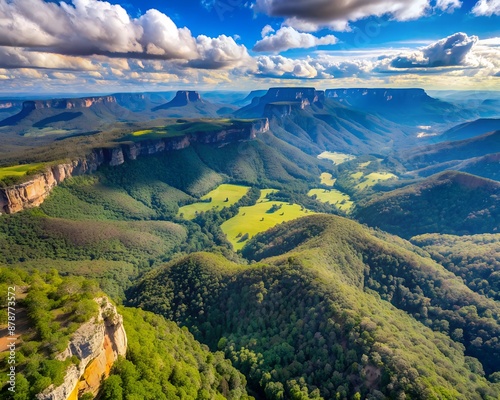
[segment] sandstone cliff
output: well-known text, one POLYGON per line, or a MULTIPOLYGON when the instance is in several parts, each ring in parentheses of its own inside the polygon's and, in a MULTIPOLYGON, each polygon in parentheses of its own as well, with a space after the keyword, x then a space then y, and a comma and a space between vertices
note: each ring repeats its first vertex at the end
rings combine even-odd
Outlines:
POLYGON ((25 101, 23 104, 23 110, 30 110, 53 108, 62 109, 88 108, 97 104, 109 104, 116 103, 116 98, 113 96, 99 96, 97 97, 92 97, 69 99, 38 100, 32 101, 25 101))
POLYGON ((292 109, 297 108, 303 109, 313 104, 318 104, 325 100, 325 91, 319 91, 310 87, 297 87, 283 88, 278 87, 270 88, 262 97, 254 97, 251 103, 236 112, 236 116, 245 118, 264 117, 279 115, 284 116, 289 115, 292 109))
POLYGON ((63 360, 75 355, 80 361, 78 366, 72 364, 68 369, 63 384, 57 387, 51 385, 42 393, 37 395, 37 400, 76 400, 84 393, 97 394, 102 378, 108 376, 112 366, 119 356, 125 356, 127 347, 127 338, 122 317, 118 314, 116 308, 104 297, 95 299, 100 306, 98 316, 81 326, 74 334, 66 350, 56 358, 63 360))
POLYGON ((269 122, 266 118, 257 121, 242 128, 231 128, 215 132, 197 132, 178 137, 173 137, 154 140, 146 140, 139 142, 117 144, 114 148, 95 149, 86 157, 57 165, 48 168, 42 173, 36 175, 24 183, 5 188, 0 188, 0 214, 5 213, 9 214, 18 212, 25 209, 39 206, 51 192, 54 187, 69 177, 93 173, 102 165, 118 166, 129 160, 135 160, 137 157, 151 155, 163 152, 183 149, 195 142, 210 144, 218 143, 222 144, 244 140, 255 139, 258 134, 269 130, 269 122))

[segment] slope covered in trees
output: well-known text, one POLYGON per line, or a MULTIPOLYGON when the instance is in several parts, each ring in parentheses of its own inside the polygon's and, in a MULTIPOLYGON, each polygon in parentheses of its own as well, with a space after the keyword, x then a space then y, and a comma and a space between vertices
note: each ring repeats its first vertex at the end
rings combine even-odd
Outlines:
POLYGON ((122 400, 134 398, 148 400, 173 400, 177 399, 216 400, 238 400, 253 399, 247 394, 245 377, 233 367, 221 352, 211 353, 207 347, 198 343, 187 330, 179 328, 174 322, 166 321, 163 317, 137 309, 121 307, 118 311, 124 316, 124 324, 128 339, 128 349, 126 358, 119 358, 114 365, 110 376, 102 385, 100 398, 104 400, 122 400))
POLYGON ((500 299, 500 234, 487 234, 467 236, 460 236, 433 234, 424 235, 413 237, 411 241, 425 250, 438 262, 447 269, 463 279, 471 289, 481 294, 499 301, 500 299))
POLYGON ((425 233, 469 234, 486 233, 495 233, 500 225, 500 215, 497 210, 500 193, 500 183, 465 173, 449 171, 431 177, 419 183, 387 193, 375 198, 357 211, 357 216, 360 221, 400 236, 406 238, 425 233))
POLYGON ((471 291, 451 274, 428 258, 417 255, 410 244, 384 234, 372 232, 351 221, 338 217, 318 215, 286 223, 252 239, 243 254, 260 262, 246 266, 232 263, 219 256, 204 253, 188 256, 149 274, 129 292, 129 303, 158 313, 189 327, 197 338, 214 349, 221 349, 247 377, 251 388, 269 399, 341 398, 355 396, 359 398, 407 397, 414 398, 496 398, 499 388, 485 380, 483 369, 494 379, 500 356, 498 340, 500 307, 493 302, 471 291))

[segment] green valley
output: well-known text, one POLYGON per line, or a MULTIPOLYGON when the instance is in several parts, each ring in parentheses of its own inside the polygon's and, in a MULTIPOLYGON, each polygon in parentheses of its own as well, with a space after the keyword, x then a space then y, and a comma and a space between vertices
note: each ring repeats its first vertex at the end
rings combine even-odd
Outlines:
POLYGON ((207 194, 201 197, 202 202, 200 202, 184 206, 179 208, 178 216, 188 219, 193 219, 198 213, 207 211, 214 209, 230 206, 238 202, 248 191, 249 187, 227 184, 223 184, 207 194))
POLYGON ((350 212, 354 205, 349 196, 335 189, 312 189, 308 192, 308 196, 315 198, 322 202, 327 203, 334 205, 339 209, 345 212, 350 212))
MULTIPOLYGON (((475 132, 475 126, 496 126, 496 120, 467 127, 462 120, 493 109, 491 99, 458 103, 435 99, 421 89, 317 89, 287 86, 249 93, 179 91, 118 94, 77 98, 19 101, 0 123, 3 141, 0 159, 0 290, 16 287, 16 392, 12 397, 3 378, 1 400, 240 400, 500 400, 500 340, 499 188, 495 132, 449 142, 437 131, 450 132, 475 132), (432 135, 417 137, 418 132, 432 129, 432 135)), ((223 75, 227 73, 226 45, 238 40, 231 36, 206 41, 202 34, 194 39, 196 50, 185 63, 195 72, 201 63, 223 75), (223 45, 218 52, 204 51, 204 46, 223 45)), ((12 301, 1 295, 0 331, 7 339, 12 301)), ((146 71, 162 63, 162 48, 149 47, 151 60, 141 62, 146 71)), ((0 372, 6 377, 9 353, 3 336, 0 340, 0 372)), ((263 36, 262 42, 279 35, 279 31, 263 36)), ((0 111, 11 104, 0 99, 0 111)), ((264 78, 265 62, 258 64, 264 78)), ((157 14, 148 13, 149 25, 157 14)))
POLYGON ((255 205, 246 207, 241 207, 237 215, 223 223, 221 226, 222 231, 226 234, 228 239, 236 250, 240 250, 246 244, 247 240, 259 233, 267 230, 278 224, 311 214, 309 210, 305 209, 299 205, 281 202, 270 201, 265 197, 270 193, 276 192, 274 189, 265 189, 261 191, 261 196, 255 205))

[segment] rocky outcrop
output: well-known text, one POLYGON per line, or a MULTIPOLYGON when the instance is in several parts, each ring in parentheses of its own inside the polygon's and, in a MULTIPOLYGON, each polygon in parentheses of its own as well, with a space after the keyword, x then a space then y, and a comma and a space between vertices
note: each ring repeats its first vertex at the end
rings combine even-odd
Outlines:
POLYGON ((303 109, 314 104, 319 105, 324 100, 325 96, 324 91, 317 91, 316 89, 308 87, 278 87, 271 88, 266 92, 264 96, 258 97, 254 97, 249 105, 244 107, 236 112, 237 117, 267 117, 279 115, 283 116, 289 114, 294 108, 303 109))
POLYGON ((272 117, 282 118, 291 115, 294 110, 302 110, 306 108, 306 107, 310 105, 309 101, 306 99, 299 102, 281 103, 282 102, 273 103, 269 103, 265 105, 264 112, 264 116, 267 118, 274 118, 272 117))
POLYGON ((6 110, 19 107, 23 104, 22 103, 18 101, 0 101, 0 110, 6 110))
POLYGON ((78 365, 72 364, 67 370, 63 384, 57 387, 51 385, 42 393, 37 395, 37 400, 76 400, 84 393, 97 394, 102 378, 108 376, 112 366, 119 356, 125 356, 127 348, 127 338, 123 323, 123 319, 114 306, 109 302, 106 297, 94 299, 99 305, 98 316, 85 323, 74 333, 68 346, 64 352, 58 355, 56 359, 63 360, 76 356, 80 361, 78 365))
POLYGON ((173 99, 167 103, 159 106, 152 109, 152 111, 156 111, 166 109, 177 107, 182 107, 186 106, 191 103, 202 103, 204 102, 201 98, 200 94, 195 91, 178 91, 173 99))
POLYGON ((25 101, 23 104, 23 110, 28 111, 53 108, 58 109, 62 109, 89 108, 97 104, 111 104, 116 103, 116 98, 113 96, 100 96, 96 97, 90 97, 71 99, 59 99, 45 100, 25 101))
POLYGON ((36 175, 24 183, 5 188, 0 188, 0 214, 5 213, 9 214, 18 212, 25 209, 39 206, 51 192, 53 188, 69 177, 93 173, 102 165, 118 166, 129 160, 134 160, 141 156, 152 155, 167 151, 173 151, 183 149, 196 142, 207 144, 223 144, 245 140, 255 139, 258 134, 263 133, 269 130, 269 122, 266 118, 240 127, 230 128, 214 132, 195 132, 182 136, 136 142, 117 144, 114 148, 95 149, 86 157, 69 162, 49 167, 42 173, 36 175))

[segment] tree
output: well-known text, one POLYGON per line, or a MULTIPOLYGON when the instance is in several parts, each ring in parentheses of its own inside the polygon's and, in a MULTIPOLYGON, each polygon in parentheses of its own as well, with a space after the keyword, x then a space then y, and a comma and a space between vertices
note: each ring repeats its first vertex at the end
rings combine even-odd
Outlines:
POLYGON ((121 378, 117 375, 112 375, 107 379, 106 379, 102 385, 102 400, 123 400, 123 391, 122 387, 123 383, 121 378))

